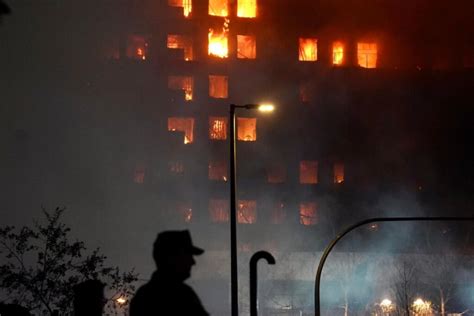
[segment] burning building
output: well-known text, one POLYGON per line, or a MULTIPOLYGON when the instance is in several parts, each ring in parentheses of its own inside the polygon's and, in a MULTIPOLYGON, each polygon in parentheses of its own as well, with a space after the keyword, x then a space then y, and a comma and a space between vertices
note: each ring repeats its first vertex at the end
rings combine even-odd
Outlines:
MULTIPOLYGON (((345 225, 369 216, 396 215, 377 203, 381 194, 402 188, 414 196, 425 198, 430 207, 440 202, 430 194, 448 185, 439 171, 447 166, 454 171, 453 162, 440 152, 439 148, 460 149, 448 139, 450 123, 440 117, 454 117, 453 107, 465 108, 467 104, 465 97, 472 87, 472 69, 473 37, 467 32, 451 39, 449 23, 437 23, 436 6, 425 0, 416 0, 416 4, 372 1, 306 1, 290 2, 255 0, 163 0, 145 1, 133 8, 136 30, 131 26, 126 52, 117 63, 130 62, 128 66, 147 74, 152 83, 156 106, 152 114, 156 129, 156 143, 160 148, 159 159, 147 168, 138 169, 133 176, 135 185, 157 193, 157 205, 168 210, 157 217, 166 222, 170 213, 176 213, 174 224, 192 228, 210 249, 217 252, 228 249, 229 198, 228 169, 228 112, 230 103, 243 104, 271 100, 278 108, 273 116, 263 116, 251 111, 237 112, 238 216, 240 253, 266 246, 271 251, 318 251, 333 233, 345 225), (170 169, 153 173, 161 161, 170 169), (427 8, 422 15, 417 7, 427 8)), ((367 230, 368 235, 380 233, 379 226, 367 230)), ((158 157, 154 150, 141 153, 149 157, 158 157)), ((465 16, 460 22, 472 26, 465 16)))
MULTIPOLYGON (((116 25, 105 32, 98 47, 105 47, 93 84, 80 91, 91 104, 114 104, 97 110, 110 130, 104 137, 104 167, 111 175, 107 183, 120 183, 114 203, 108 203, 125 223, 142 218, 132 230, 154 234, 159 229, 187 227, 208 252, 223 262, 229 246, 229 158, 229 105, 273 101, 276 112, 268 116, 245 110, 237 112, 237 207, 239 243, 242 257, 247 258, 251 251, 260 249, 310 258, 341 228, 363 217, 389 215, 418 215, 419 208, 401 207, 392 201, 405 199, 405 192, 431 215, 441 214, 447 206, 461 212, 469 204, 474 172, 471 162, 472 105, 471 96, 474 86, 474 47, 472 6, 468 0, 458 2, 456 10, 445 12, 443 5, 427 0, 401 1, 359 1, 325 0, 321 1, 229 0, 130 0, 111 5, 107 13, 119 15, 116 25), (119 143, 112 148, 110 138, 119 143)), ((228 291, 227 270, 223 269, 200 279, 201 283, 214 282, 217 297, 228 291)), ((124 244, 145 244, 144 237, 131 232, 124 244)), ((377 226, 360 233, 363 237, 380 235, 384 228, 377 226)), ((293 275, 294 279, 307 282, 308 276, 293 275)), ((221 299, 224 311, 229 300, 225 294, 221 299)), ((141 255, 149 254, 140 247, 141 255)))

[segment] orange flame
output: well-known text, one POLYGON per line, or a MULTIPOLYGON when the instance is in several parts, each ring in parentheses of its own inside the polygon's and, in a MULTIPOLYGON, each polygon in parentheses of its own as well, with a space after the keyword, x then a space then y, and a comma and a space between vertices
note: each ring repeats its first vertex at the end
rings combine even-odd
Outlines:
POLYGON ((364 68, 376 68, 377 62, 377 44, 375 43, 359 43, 357 44, 358 52, 358 65, 364 68))
POLYGON ((237 15, 238 17, 249 18, 255 18, 257 14, 257 6, 256 1, 258 0, 238 0, 238 4, 237 15))
POLYGON ((208 10, 208 14, 214 16, 220 16, 224 17, 228 16, 228 0, 209 0, 208 10))
POLYGON ((334 42, 333 45, 333 65, 341 65, 343 64, 344 54, 344 44, 341 42, 334 42))
POLYGON ((300 38, 299 41, 299 61, 316 61, 317 59, 317 39, 313 38, 300 38))
POLYGON ((218 57, 223 58, 227 58, 228 56, 228 38, 227 33, 224 29, 221 33, 215 33, 213 29, 209 29, 208 39, 209 37, 208 53, 209 55, 218 57))

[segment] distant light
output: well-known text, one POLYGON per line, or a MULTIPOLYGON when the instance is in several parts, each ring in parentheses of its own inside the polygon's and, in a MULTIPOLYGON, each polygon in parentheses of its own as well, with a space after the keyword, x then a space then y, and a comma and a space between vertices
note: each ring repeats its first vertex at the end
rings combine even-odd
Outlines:
POLYGON ((415 300, 413 304, 417 306, 420 306, 425 304, 425 302, 420 298, 419 298, 415 300))
POLYGON ((120 297, 116 299, 116 302, 120 304, 124 304, 128 301, 123 297, 120 297))
POLYGON ((259 111, 264 112, 270 112, 274 111, 274 105, 272 104, 268 104, 269 103, 265 104, 260 104, 258 108, 259 111))
POLYGON ((390 306, 392 303, 392 301, 388 299, 383 299, 380 304, 382 306, 390 306))

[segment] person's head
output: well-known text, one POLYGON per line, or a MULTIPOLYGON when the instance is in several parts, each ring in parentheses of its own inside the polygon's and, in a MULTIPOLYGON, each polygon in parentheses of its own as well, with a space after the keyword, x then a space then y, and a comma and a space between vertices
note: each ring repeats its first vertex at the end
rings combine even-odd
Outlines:
POLYGON ((78 316, 86 316, 102 315, 104 304, 104 290, 105 284, 98 280, 87 280, 74 286, 74 298, 73 302, 74 310, 74 314, 78 316))
POLYGON ((163 272, 168 274, 168 276, 175 278, 181 281, 187 279, 190 275, 191 268, 195 263, 193 255, 201 255, 204 251, 203 249, 196 247, 192 244, 191 236, 188 230, 182 231, 165 231, 158 234, 153 246, 153 257, 158 269, 163 272))

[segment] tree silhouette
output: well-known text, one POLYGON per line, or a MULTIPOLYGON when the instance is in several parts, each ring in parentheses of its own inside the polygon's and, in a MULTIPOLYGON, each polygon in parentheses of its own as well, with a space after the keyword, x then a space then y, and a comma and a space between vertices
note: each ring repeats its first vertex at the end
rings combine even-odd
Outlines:
POLYGON ((118 309, 126 308, 116 301, 120 297, 126 298, 131 296, 135 289, 134 283, 137 279, 137 275, 133 270, 125 273, 121 272, 118 267, 110 267, 105 265, 106 257, 96 249, 87 254, 84 242, 78 241, 71 241, 69 234, 71 229, 60 220, 65 208, 58 207, 52 213, 42 209, 46 219, 45 224, 36 222, 30 227, 23 227, 17 231, 13 226, 0 227, 0 287, 5 293, 7 298, 6 302, 20 304, 37 314, 44 315, 52 315, 56 312, 67 313, 72 310, 73 292, 74 286, 86 280, 97 279, 108 285, 108 302, 105 309, 108 315, 118 314, 118 309))

